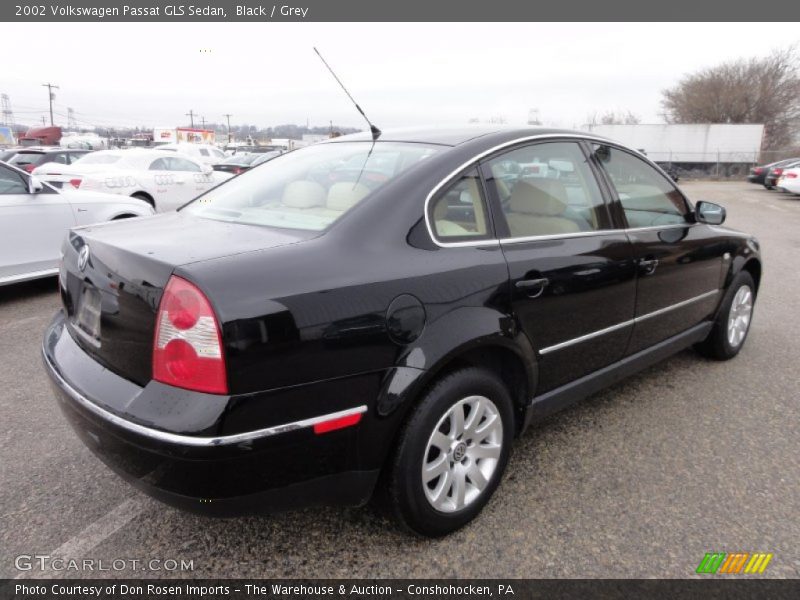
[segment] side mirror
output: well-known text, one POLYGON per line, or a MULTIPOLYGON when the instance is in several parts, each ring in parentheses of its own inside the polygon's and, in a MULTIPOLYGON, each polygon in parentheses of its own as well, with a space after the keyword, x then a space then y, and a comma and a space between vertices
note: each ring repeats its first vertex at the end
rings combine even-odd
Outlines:
POLYGON ((714 203, 703 201, 699 201, 695 207, 695 217, 697 222, 712 225, 720 225, 725 221, 726 215, 726 210, 721 206, 714 203))
POLYGON ((44 189, 44 185, 37 177, 31 176, 28 180, 28 190, 30 194, 34 194, 40 192, 44 189))

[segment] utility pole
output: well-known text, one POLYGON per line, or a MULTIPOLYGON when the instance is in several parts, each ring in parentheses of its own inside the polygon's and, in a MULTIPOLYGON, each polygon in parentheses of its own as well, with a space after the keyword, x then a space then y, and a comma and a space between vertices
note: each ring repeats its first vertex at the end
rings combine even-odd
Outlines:
POLYGON ((203 116, 201 116, 201 126, 204 130, 205 128, 205 117, 203 116))
POLYGON ((191 108, 190 111, 184 115, 190 117, 190 127, 194 128, 194 121, 193 121, 195 114, 191 108))
POLYGON ((49 103, 50 121, 50 125, 52 126, 54 125, 53 116, 53 105, 52 107, 54 96, 53 89, 60 89, 59 86, 53 84, 47 83, 41 85, 48 88, 49 103))
POLYGON ((222 116, 225 116, 227 120, 228 143, 231 143, 232 141, 231 135, 230 118, 233 114, 225 114, 222 116))

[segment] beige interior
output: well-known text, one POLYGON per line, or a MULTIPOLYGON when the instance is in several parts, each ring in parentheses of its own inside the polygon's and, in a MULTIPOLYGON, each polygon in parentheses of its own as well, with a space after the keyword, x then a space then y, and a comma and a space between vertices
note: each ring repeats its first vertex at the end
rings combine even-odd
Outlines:
POLYGON ((563 184, 556 180, 546 179, 537 180, 521 180, 515 185, 509 201, 510 212, 506 214, 512 237, 518 237, 578 232, 580 228, 576 222, 563 216, 567 206, 567 197, 566 190, 563 184))

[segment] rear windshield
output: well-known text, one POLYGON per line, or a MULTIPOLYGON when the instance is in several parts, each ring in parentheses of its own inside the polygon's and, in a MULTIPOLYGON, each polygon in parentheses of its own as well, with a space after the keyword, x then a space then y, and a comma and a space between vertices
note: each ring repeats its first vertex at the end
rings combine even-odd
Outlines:
POLYGON ((213 219, 248 224, 316 231, 324 230, 371 194, 404 171, 438 151, 440 147, 411 143, 398 143, 342 142, 314 145, 276 157, 258 168, 250 170, 201 196, 183 209, 198 216, 213 219))
POLYGON ((21 152, 12 157, 8 162, 16 166, 39 165, 44 161, 45 155, 44 153, 21 152))

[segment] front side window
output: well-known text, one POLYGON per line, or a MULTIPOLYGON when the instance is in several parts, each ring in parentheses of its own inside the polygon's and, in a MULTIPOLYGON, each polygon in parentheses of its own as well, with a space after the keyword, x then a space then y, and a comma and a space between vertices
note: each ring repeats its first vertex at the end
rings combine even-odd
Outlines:
POLYGON ((458 179, 432 200, 429 206, 429 219, 437 238, 449 242, 474 240, 487 238, 489 231, 486 207, 481 191, 480 180, 477 170, 473 169, 458 179))
POLYGON ((594 153, 615 188, 630 228, 678 224, 685 224, 688 207, 682 194, 660 173, 642 159, 622 150, 609 146, 593 144, 594 153))
POLYGON ((26 183, 21 175, 7 168, 0 166, 0 195, 17 194, 24 194, 28 192, 26 183))
POLYGON ((580 146, 574 142, 549 142, 529 145, 512 150, 487 162, 486 171, 489 185, 493 187, 500 202, 510 235, 514 238, 578 233, 609 228, 609 217, 599 186, 580 146))
POLYGON ((338 142, 313 145, 281 156, 269 161, 255 169, 251 169, 204 194, 182 209, 200 217, 247 224, 322 232, 360 202, 367 201, 370 194, 416 164, 437 152, 439 147, 416 143, 378 142, 374 144, 370 142, 338 142))

